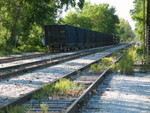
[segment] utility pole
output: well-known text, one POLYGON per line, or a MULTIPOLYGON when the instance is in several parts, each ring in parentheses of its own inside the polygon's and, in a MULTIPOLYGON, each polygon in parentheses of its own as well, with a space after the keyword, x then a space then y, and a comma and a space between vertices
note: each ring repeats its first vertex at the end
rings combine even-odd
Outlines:
POLYGON ((147 41, 146 39, 147 43, 147 59, 149 64, 150 62, 150 0, 147 0, 147 14, 146 27, 146 35, 147 41))
POLYGON ((143 63, 147 63, 147 59, 146 48, 146 37, 145 33, 146 35, 145 31, 146 33, 145 22, 146 17, 144 16, 146 16, 145 13, 145 0, 143 0, 143 33, 144 45, 143 43, 144 48, 143 46, 143 51, 144 59, 146 59, 146 62, 143 63))

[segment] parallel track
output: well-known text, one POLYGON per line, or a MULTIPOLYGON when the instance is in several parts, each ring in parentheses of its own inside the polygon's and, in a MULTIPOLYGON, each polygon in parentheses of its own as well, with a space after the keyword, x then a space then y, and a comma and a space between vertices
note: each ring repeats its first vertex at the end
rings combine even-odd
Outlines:
POLYGON ((51 53, 44 54, 46 53, 39 53, 41 54, 37 53, 39 54, 28 54, 20 56, 16 56, 5 58, 0 58, 0 63, 5 63, 17 61, 22 60, 33 58, 40 57, 45 55, 49 55, 51 53))
MULTIPOLYGON (((77 98, 79 99, 77 99, 69 106, 65 112, 66 113, 75 113, 80 112, 81 107, 86 104, 83 103, 86 103, 87 100, 91 97, 94 92, 95 94, 95 88, 96 90, 97 86, 103 82, 103 80, 108 73, 110 72, 110 68, 108 67, 98 78, 97 80, 90 85, 82 95, 77 98)), ((120 62, 120 60, 124 55, 124 53, 120 55, 118 59, 117 57, 117 60, 113 63, 117 63, 119 60, 120 62)))
POLYGON ((48 59, 47 59, 36 61, 31 62, 17 65, 7 67, 1 68, 0 69, 0 78, 4 78, 7 77, 21 74, 35 70, 42 68, 44 68, 50 66, 55 65, 59 63, 65 62, 76 58, 81 57, 97 52, 99 50, 103 50, 109 48, 109 46, 107 47, 103 47, 100 49, 92 49, 89 51, 87 50, 71 54, 67 55, 63 55, 48 59))
MULTIPOLYGON (((85 67, 84 71, 86 71, 77 76, 75 80, 73 80, 74 82, 81 83, 85 85, 85 88, 83 92, 79 92, 75 93, 75 95, 71 96, 73 95, 52 96, 54 97, 46 98, 44 99, 39 102, 38 100, 34 100, 34 99, 30 101, 25 104, 23 104, 27 107, 32 106, 32 112, 42 112, 40 105, 43 104, 44 104, 49 107, 49 108, 48 112, 55 113, 65 112, 66 113, 76 113, 80 112, 80 107, 83 106, 87 99, 89 99, 94 91, 94 90, 97 86, 98 85, 102 82, 107 73, 109 73, 110 69, 108 68, 104 70, 101 74, 99 72, 100 76, 98 75, 93 76, 91 72, 90 73, 88 68, 89 67, 85 67)), ((124 54, 124 53, 120 55, 114 63, 118 62, 122 57, 124 54)))
MULTIPOLYGON (((7 108, 8 107, 13 105, 20 104, 26 101, 31 98, 32 98, 33 93, 38 92, 42 89, 40 88, 37 89, 29 93, 25 94, 25 95, 20 97, 5 104, 1 106, 1 110, 2 109, 6 110, 7 108)), ((76 111, 74 111, 80 102, 81 104, 83 100, 82 98, 80 101, 76 101, 80 99, 74 100, 76 99, 75 97, 72 101, 72 98, 68 103, 68 99, 66 100, 67 104, 68 107, 69 103, 70 104, 72 105, 67 109, 67 107, 66 107, 67 111, 68 112, 72 113, 76 111), (73 101, 73 104, 70 103, 72 103, 73 101)), ((90 66, 91 64, 89 64, 79 69, 64 76, 63 76, 58 79, 53 81, 52 83, 54 83, 60 79, 61 78, 65 78, 63 77, 68 78, 71 76, 76 74, 80 71, 81 71, 86 68, 90 66)), ((100 78, 107 73, 109 69, 107 69, 101 76, 100 78)), ((87 92, 86 95, 88 95, 90 94, 88 93, 92 91, 85 91, 87 92)), ((93 62, 92 63, 92 64, 98 62, 100 60, 93 62)), ((110 54, 114 52, 112 50, 112 52, 104 56, 106 56, 110 54)), ((94 84, 99 84, 96 82, 94 82, 94 84)), ((53 111, 58 112, 57 108, 56 110, 53 111)), ((90 86, 91 88, 96 86, 90 86)), ((95 80, 98 81, 102 81, 100 80, 95 80)), ((83 94, 79 97, 81 98, 81 97, 83 94)), ((93 82, 92 80, 91 84, 93 82)), ((53 105, 51 102, 52 106, 53 106, 53 105)), ((115 51, 117 51, 116 49, 115 51)), ((90 89, 89 87, 88 89, 90 89)), ((66 106, 66 105, 63 105, 65 106, 66 106)))

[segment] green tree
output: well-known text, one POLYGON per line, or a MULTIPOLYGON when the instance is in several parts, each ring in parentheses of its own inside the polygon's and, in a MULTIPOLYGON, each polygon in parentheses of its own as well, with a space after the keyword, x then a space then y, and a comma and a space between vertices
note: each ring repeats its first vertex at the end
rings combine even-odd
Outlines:
POLYGON ((146 9, 147 0, 134 0, 134 9, 130 10, 130 14, 131 14, 133 20, 135 20, 136 24, 136 39, 142 43, 142 47, 140 51, 139 52, 139 53, 142 57, 145 62, 145 64, 148 60, 147 58, 148 58, 148 54, 146 49, 147 45, 147 41, 145 40, 146 30, 146 26, 145 28, 146 24, 146 11, 147 7, 146 9), (147 55, 147 57, 145 56, 147 55))
POLYGON ((92 25, 91 18, 90 18, 86 16, 81 14, 79 15, 75 12, 76 13, 70 12, 69 12, 67 16, 63 19, 63 23, 72 25, 85 28, 90 29, 92 29, 92 25))
POLYGON ((20 20, 19 22, 20 17, 21 19, 22 13, 24 2, 24 0, 10 0, 12 1, 6 0, 2 0, 4 1, 0 1, 1 6, 2 4, 1 9, 0 15, 1 19, 2 27, 7 30, 7 41, 10 42, 6 44, 9 46, 10 45, 14 45, 15 41, 15 38, 19 31, 20 26, 19 28, 20 20))
POLYGON ((115 9, 114 7, 110 7, 109 4, 106 4, 92 5, 93 4, 86 2, 82 10, 79 10, 78 8, 73 12, 68 13, 68 15, 63 19, 63 23, 69 24, 82 27, 89 29, 96 30, 94 31, 99 31, 107 33, 116 33, 117 24, 119 23, 119 20, 117 15, 115 15, 115 9))
POLYGON ((130 25, 129 22, 124 19, 120 19, 120 23, 118 25, 118 34, 121 38, 121 41, 124 41, 133 40, 135 36, 133 31, 132 30, 130 25))
POLYGON ((143 0, 134 0, 133 4, 134 2, 134 9, 130 10, 130 14, 131 14, 133 20, 136 21, 136 38, 143 43, 144 43, 144 34, 145 36, 144 31, 144 26, 145 28, 144 23, 146 23, 145 19, 143 15, 144 15, 143 12, 144 11, 143 6, 143 0))
POLYGON ((63 6, 66 6, 66 10, 69 6, 74 6, 78 5, 81 9, 83 7, 84 1, 85 0, 79 0, 79 2, 76 2, 76 0, 10 0, 1 0, 0 3, 0 28, 2 28, 2 31, 0 31, 3 35, 0 35, 0 40, 6 39, 7 41, 7 45, 10 48, 14 46, 16 37, 18 35, 21 39, 23 41, 27 41, 33 31, 38 31, 39 35, 42 31, 42 28, 44 24, 50 24, 55 23, 57 18, 58 18, 58 12, 61 12, 63 8, 63 6))

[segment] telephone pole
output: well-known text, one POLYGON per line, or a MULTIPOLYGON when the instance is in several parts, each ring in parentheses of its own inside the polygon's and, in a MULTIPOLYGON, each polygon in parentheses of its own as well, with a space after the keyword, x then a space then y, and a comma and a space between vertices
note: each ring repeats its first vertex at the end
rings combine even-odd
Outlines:
POLYGON ((147 59, 149 64, 150 62, 150 0, 147 0, 147 14, 146 27, 146 37, 147 47, 146 45, 147 49, 147 59))

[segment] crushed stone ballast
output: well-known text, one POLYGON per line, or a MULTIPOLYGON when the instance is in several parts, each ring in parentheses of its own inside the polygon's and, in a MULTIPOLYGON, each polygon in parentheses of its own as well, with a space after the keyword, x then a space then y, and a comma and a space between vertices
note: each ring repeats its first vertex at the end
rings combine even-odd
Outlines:
MULTIPOLYGON (((5 67, 0 67, 0 79, 5 78, 11 76, 19 75, 25 73, 30 72, 28 71, 32 72, 31 71, 47 67, 58 64, 59 63, 65 62, 73 59, 77 59, 75 58, 86 56, 86 55, 96 53, 97 51, 101 51, 105 49, 111 48, 112 47, 116 47, 114 46, 103 46, 105 47, 92 48, 88 50, 87 49, 73 52, 67 52, 66 54, 64 53, 54 54, 56 55, 52 54, 51 55, 44 57, 39 57, 37 60, 36 58, 32 60, 32 59, 25 60, 24 62, 22 59, 20 64, 19 61, 15 62, 11 64, 12 63, 8 63, 4 64, 6 63, 3 64, 5 65, 1 64, 2 65, 5 67), (28 63, 25 62, 27 61, 28 63)), ((118 44, 117 46, 119 46, 118 44)))
POLYGON ((41 87, 43 84, 47 83, 52 82, 61 78, 66 75, 75 71, 89 64, 106 56, 118 50, 126 47, 128 45, 122 45, 120 46, 106 50, 102 52, 100 52, 90 55, 73 60, 60 64, 51 67, 31 72, 33 73, 28 73, 20 76, 12 77, 2 80, 0 80, 0 105, 1 107, 5 104, 18 98, 21 97, 26 94, 41 87))
POLYGON ((99 85, 94 95, 88 100, 87 105, 84 106, 81 112, 82 113, 149 113, 150 111, 150 93, 149 95, 150 89, 150 73, 135 73, 134 75, 130 75, 116 74, 112 73, 107 76, 105 80, 104 78, 103 84, 99 85))
POLYGON ((23 59, 16 61, 4 63, 0 63, 0 70, 5 69, 6 67, 6 69, 10 67, 14 67, 19 65, 28 64, 34 62, 45 60, 52 59, 58 57, 62 57, 70 55, 72 55, 88 51, 99 50, 105 49, 113 47, 113 45, 109 46, 106 46, 94 48, 82 50, 71 52, 60 53, 50 54, 43 54, 43 56, 41 56, 33 58, 32 57, 27 59, 23 59))

